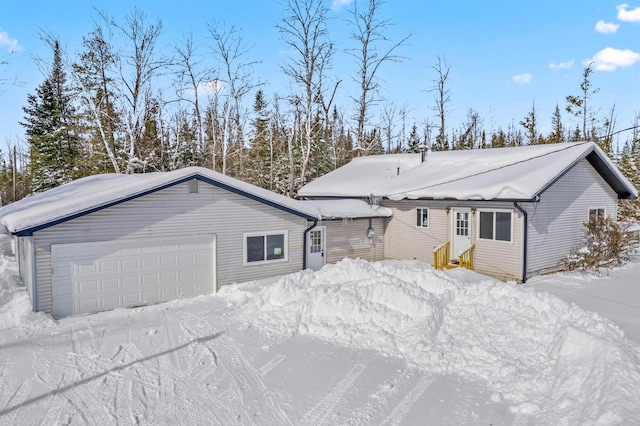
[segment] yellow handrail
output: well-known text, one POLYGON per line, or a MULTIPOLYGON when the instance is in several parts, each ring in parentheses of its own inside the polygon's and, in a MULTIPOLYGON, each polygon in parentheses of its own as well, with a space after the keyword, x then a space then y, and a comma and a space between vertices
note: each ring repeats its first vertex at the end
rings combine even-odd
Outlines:
POLYGON ((472 244, 466 251, 460 254, 459 259, 459 265, 470 270, 473 270, 473 252, 476 244, 472 244))
POLYGON ((434 256, 434 261, 433 266, 437 269, 443 269, 445 265, 449 264, 450 256, 449 258, 450 242, 448 241, 435 248, 433 252, 434 256))

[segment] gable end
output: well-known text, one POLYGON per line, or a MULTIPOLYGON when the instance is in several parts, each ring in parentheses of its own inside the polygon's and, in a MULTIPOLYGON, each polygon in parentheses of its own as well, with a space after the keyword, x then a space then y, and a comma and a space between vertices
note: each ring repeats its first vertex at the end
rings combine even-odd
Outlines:
POLYGON ((267 205, 274 208, 293 214, 311 221, 317 221, 318 218, 266 199, 231 186, 222 183, 199 174, 194 174, 166 184, 117 200, 76 213, 39 225, 15 232, 15 235, 22 237, 31 236, 36 232, 98 211, 118 205, 131 200, 136 199, 155 192, 196 179, 228 191, 267 205))

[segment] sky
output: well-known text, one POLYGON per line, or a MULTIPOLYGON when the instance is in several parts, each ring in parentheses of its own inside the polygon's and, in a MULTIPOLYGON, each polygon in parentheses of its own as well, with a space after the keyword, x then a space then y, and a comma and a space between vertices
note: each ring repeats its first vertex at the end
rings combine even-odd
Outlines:
MULTIPOLYGON (((544 133, 550 131, 550 119, 557 103, 561 110, 565 126, 574 127, 579 121, 564 110, 566 95, 579 95, 584 67, 593 63, 592 85, 598 90, 590 103, 599 117, 604 118, 615 104, 617 130, 630 127, 640 108, 638 102, 640 91, 640 5, 605 0, 473 1, 431 1, 389 0, 380 8, 380 16, 394 24, 385 31, 389 40, 398 41, 410 34, 408 41, 396 51, 404 61, 384 64, 379 72, 383 97, 386 103, 407 109, 407 125, 436 121, 434 94, 429 91, 438 75, 432 69, 440 55, 450 68, 448 84, 451 99, 448 116, 449 126, 460 128, 471 108, 478 112, 486 129, 493 130, 518 124, 535 105, 540 130, 544 133)), ((236 26, 249 48, 248 57, 255 61, 254 75, 266 83, 263 89, 267 95, 288 94, 290 87, 280 68, 287 63, 289 52, 276 27, 283 17, 284 2, 279 0, 210 1, 77 1, 73 0, 47 1, 25 0, 0 4, 0 61, 6 62, 0 69, 4 84, 0 88, 0 149, 24 138, 24 129, 19 125, 27 97, 45 78, 35 58, 49 59, 52 53, 40 37, 43 32, 58 37, 70 58, 82 50, 82 37, 91 32, 98 11, 103 11, 123 22, 134 6, 147 14, 148 21, 162 20, 164 31, 158 46, 167 55, 190 33, 206 50, 207 26, 213 19, 226 26, 236 26)), ((344 50, 355 46, 349 36, 349 20, 352 0, 326 0, 326 6, 331 7, 329 29, 338 49, 332 72, 335 80, 342 80, 337 98, 338 106, 345 111, 353 111, 350 97, 358 94, 352 76, 356 75, 356 63, 344 50)))

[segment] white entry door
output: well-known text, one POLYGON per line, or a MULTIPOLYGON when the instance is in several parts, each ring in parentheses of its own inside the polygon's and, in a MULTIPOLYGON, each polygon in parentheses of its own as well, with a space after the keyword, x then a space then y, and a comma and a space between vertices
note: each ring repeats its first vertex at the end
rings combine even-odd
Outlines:
POLYGON ((471 213, 471 208, 452 208, 452 221, 453 219, 452 228, 453 233, 452 240, 452 246, 451 255, 453 259, 457 259, 459 255, 468 249, 471 245, 470 217, 471 213))
POLYGON ((318 226, 308 232, 307 251, 307 267, 310 269, 315 271, 321 269, 325 263, 325 226, 318 226))

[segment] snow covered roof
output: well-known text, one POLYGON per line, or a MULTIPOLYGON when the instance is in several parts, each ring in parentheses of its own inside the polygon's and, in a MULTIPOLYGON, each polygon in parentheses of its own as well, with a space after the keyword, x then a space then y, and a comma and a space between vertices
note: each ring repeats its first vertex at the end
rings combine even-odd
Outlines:
POLYGON ((0 224, 12 233, 31 232, 148 194, 194 178, 242 195, 311 220, 343 218, 365 218, 390 216, 388 209, 371 207, 363 201, 350 200, 316 201, 308 201, 296 200, 230 177, 202 167, 188 167, 176 171, 126 175, 122 174, 103 174, 86 177, 38 194, 30 196, 4 207, 0 208, 0 224))
POLYGON ((384 155, 356 158, 346 165, 305 185, 299 192, 300 197, 366 197, 371 195, 385 197, 393 200, 408 199, 506 200, 513 201, 527 201, 535 199, 576 164, 586 158, 591 164, 617 193, 619 198, 637 198, 638 192, 594 142, 581 142, 487 149, 429 152, 422 163, 420 154, 406 154, 384 155))

